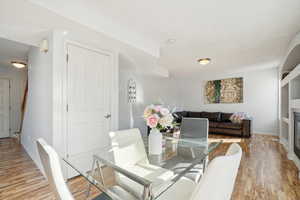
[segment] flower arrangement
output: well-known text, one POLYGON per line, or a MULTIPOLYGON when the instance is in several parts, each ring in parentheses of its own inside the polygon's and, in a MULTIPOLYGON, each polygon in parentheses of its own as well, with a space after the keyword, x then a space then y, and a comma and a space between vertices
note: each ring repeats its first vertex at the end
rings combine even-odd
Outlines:
POLYGON ((156 129, 160 130, 173 127, 173 119, 174 119, 172 115, 168 109, 160 105, 150 105, 145 108, 143 116, 148 126, 152 129, 156 128, 156 129))

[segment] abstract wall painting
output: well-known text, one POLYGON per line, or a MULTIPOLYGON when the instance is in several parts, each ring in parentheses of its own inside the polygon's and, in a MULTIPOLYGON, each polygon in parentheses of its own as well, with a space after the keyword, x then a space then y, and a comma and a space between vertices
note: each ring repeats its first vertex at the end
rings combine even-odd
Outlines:
POLYGON ((243 78, 239 77, 241 78, 231 78, 219 80, 215 80, 207 81, 207 82, 205 86, 205 103, 209 104, 228 103, 243 103, 243 78))

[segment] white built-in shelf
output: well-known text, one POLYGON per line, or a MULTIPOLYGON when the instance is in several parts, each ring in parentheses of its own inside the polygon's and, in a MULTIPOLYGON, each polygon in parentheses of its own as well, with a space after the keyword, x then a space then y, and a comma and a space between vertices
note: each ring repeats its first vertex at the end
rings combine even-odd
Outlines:
POLYGON ((290 100, 290 107, 293 108, 300 108, 300 99, 294 99, 290 100))
POLYGON ((298 75, 298 76, 294 78, 294 79, 290 81, 290 99, 295 100, 300 99, 300 75, 298 75))
MULTIPOLYGON (((299 55, 300 49, 299 51, 300 41, 300 34, 299 34, 295 43, 296 45, 292 44, 293 48, 289 53, 289 55, 285 58, 284 63, 280 68, 280 72, 281 78, 284 73, 289 72, 289 73, 284 79, 280 81, 280 108, 279 114, 280 122, 280 141, 288 152, 288 158, 294 161, 300 171, 300 159, 296 155, 293 148, 294 140, 294 132, 293 128, 294 124, 293 116, 291 115, 296 109, 300 109, 300 72, 299 55)), ((299 177, 300 179, 300 172, 299 177)))
POLYGON ((282 121, 288 124, 289 124, 290 121, 289 118, 285 117, 282 117, 282 121))
POLYGON ((282 81, 281 79, 281 87, 283 87, 287 84, 293 79, 294 79, 298 76, 300 76, 300 64, 296 66, 282 81))
MULTIPOLYGON (((282 87, 281 90, 281 118, 283 117, 288 118, 289 114, 288 115, 289 111, 289 95, 290 97, 289 91, 289 87, 282 87)), ((287 84, 286 86, 288 86, 287 84)))

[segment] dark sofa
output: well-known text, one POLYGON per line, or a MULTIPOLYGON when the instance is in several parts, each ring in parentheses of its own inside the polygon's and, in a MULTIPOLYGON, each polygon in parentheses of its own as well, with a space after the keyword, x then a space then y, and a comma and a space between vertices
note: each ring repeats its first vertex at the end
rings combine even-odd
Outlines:
POLYGON ((233 113, 211 112, 197 112, 187 111, 183 111, 181 112, 177 112, 173 113, 174 116, 177 123, 181 123, 181 121, 183 117, 188 118, 208 118, 209 122, 209 133, 216 134, 228 135, 244 137, 251 137, 251 120, 244 120, 243 119, 241 123, 235 123, 231 122, 230 118, 233 113))

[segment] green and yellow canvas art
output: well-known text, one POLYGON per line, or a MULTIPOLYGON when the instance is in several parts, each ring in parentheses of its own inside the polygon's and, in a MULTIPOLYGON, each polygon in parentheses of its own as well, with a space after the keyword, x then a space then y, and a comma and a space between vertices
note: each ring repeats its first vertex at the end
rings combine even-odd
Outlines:
POLYGON ((207 81, 206 85, 205 86, 205 102, 209 104, 222 103, 243 103, 243 78, 230 78, 226 79, 218 80, 207 81))

